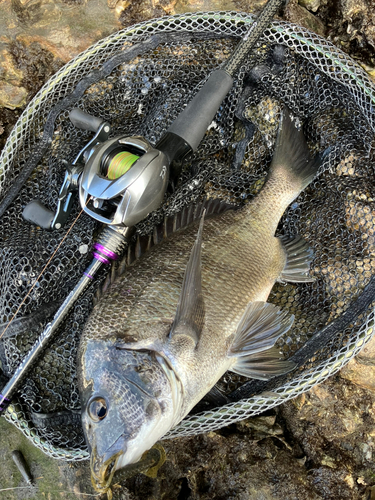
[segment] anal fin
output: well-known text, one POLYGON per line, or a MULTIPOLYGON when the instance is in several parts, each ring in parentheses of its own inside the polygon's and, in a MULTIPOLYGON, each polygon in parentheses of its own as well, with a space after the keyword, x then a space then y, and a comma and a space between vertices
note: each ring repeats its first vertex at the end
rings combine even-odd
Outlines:
POLYGON ((285 236, 278 237, 280 240, 287 254, 287 262, 279 278, 279 281, 297 282, 311 282, 315 281, 315 277, 307 275, 310 269, 310 265, 313 257, 313 252, 306 241, 299 235, 293 236, 295 237, 285 236))
POLYGON ((280 308, 270 303, 260 302, 252 302, 248 306, 237 328, 234 340, 228 354, 229 357, 237 358, 230 370, 241 375, 262 380, 267 380, 274 376, 286 373, 294 368, 295 364, 291 362, 279 359, 280 355, 274 345, 278 338, 289 330, 292 325, 294 320, 294 316, 280 310, 280 308))
POLYGON ((259 380, 268 380, 273 377, 284 374, 292 370, 296 367, 295 363, 287 360, 280 359, 280 352, 274 347, 262 352, 249 356, 248 356, 244 363, 241 359, 231 370, 240 375, 259 380))

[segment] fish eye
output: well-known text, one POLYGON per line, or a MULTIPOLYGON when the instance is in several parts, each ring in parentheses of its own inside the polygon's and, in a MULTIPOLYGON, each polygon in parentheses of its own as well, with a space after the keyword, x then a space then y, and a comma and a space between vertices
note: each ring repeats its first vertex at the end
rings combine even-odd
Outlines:
POLYGON ((88 408, 88 412, 90 417, 93 421, 98 422, 101 420, 103 420, 106 416, 108 412, 107 404, 104 398, 100 397, 96 397, 89 403, 88 408))

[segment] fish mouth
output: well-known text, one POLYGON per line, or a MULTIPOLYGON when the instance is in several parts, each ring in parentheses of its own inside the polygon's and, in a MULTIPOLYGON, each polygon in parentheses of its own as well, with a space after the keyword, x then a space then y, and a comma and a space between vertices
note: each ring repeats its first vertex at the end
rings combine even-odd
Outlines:
POLYGON ((92 484, 95 490, 101 493, 105 493, 109 490, 114 474, 117 469, 117 464, 123 452, 120 451, 113 455, 105 461, 98 459, 97 456, 96 449, 91 452, 90 460, 91 478, 92 484))

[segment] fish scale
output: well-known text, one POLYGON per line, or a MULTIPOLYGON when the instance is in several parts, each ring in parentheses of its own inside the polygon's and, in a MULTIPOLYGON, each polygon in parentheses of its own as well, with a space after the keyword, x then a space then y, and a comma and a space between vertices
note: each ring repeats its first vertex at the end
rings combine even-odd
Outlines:
MULTIPOLYGON (((94 311, 84 332, 84 339, 97 338, 97 330, 101 329, 101 338, 113 336, 112 325, 122 323, 125 313, 128 320, 126 330, 130 328, 131 318, 140 318, 141 321, 156 320, 161 316, 172 320, 175 312, 182 282, 184 270, 197 233, 198 221, 189 227, 176 233, 161 243, 141 259, 134 262, 123 275, 116 280, 102 301, 101 307, 94 311), (125 300, 121 291, 130 288, 139 293, 134 297, 127 295, 125 300), (106 316, 110 317, 110 323, 106 324, 106 316), (162 304, 161 297, 168 300, 162 304), (159 260, 162 253, 162 262, 159 260)), ((265 268, 267 260, 273 263, 272 257, 279 246, 278 240, 271 236, 269 238, 271 244, 265 245, 264 235, 254 232, 250 235, 243 230, 240 244, 232 239, 232 233, 236 233, 235 219, 237 214, 224 214, 217 219, 209 219, 205 221, 203 241, 202 272, 202 285, 207 306, 207 314, 213 313, 213 329, 221 325, 227 328, 232 324, 236 325, 246 306, 250 300, 261 300, 256 291, 260 284, 263 293, 265 268), (220 310, 217 310, 216 302, 221 303, 220 310), (264 255, 267 249, 273 250, 264 255), (232 304, 236 304, 235 312, 232 304), (230 289, 231 295, 227 296, 230 289)), ((271 273, 270 281, 272 285, 283 269, 284 258, 271 273)), ((138 337, 139 341, 146 332, 140 331, 138 337)))

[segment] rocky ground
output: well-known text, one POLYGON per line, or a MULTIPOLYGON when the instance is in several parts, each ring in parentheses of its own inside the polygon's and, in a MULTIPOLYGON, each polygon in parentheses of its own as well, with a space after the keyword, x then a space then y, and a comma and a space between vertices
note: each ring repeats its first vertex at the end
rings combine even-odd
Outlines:
MULTIPOLYGON (((164 442, 167 459, 156 479, 139 475, 114 487, 114 499, 222 499, 257 500, 280 499, 287 500, 332 499, 375 500, 375 467, 373 457, 375 449, 375 343, 368 346, 336 376, 302 396, 279 407, 269 413, 205 435, 164 442)), ((26 105, 45 81, 66 62, 99 39, 125 26, 154 17, 189 11, 218 10, 259 11, 265 0, 117 0, 0 0, 0 148, 4 145, 6 138, 26 105)), ((57 462, 46 457, 29 443, 18 430, 0 418, 0 499, 29 499, 91 498, 96 495, 90 485, 88 465, 57 462), (11 451, 17 448, 23 451, 35 481, 35 487, 27 487, 10 456, 11 451)), ((291 0, 283 13, 284 19, 301 24, 327 38, 352 56, 375 78, 375 6, 371 0, 291 0)))

